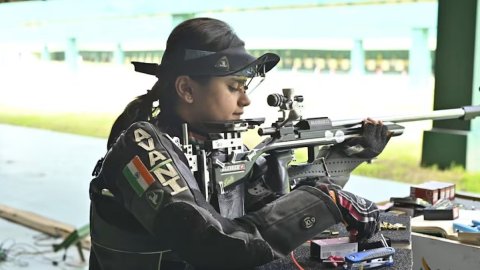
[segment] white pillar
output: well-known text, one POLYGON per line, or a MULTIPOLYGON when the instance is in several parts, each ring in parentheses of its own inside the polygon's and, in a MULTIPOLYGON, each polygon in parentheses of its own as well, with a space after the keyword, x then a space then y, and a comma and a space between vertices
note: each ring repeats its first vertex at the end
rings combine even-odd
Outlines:
POLYGON ((432 70, 431 59, 430 51, 428 45, 428 28, 413 28, 411 31, 411 46, 409 52, 409 74, 410 82, 412 87, 422 89, 428 86, 428 83, 432 74, 432 70))
POLYGON ((361 75, 365 74, 365 52, 363 46, 363 40, 361 39, 355 39, 353 42, 353 46, 351 52, 350 59, 351 64, 350 73, 353 74, 357 75, 361 75))

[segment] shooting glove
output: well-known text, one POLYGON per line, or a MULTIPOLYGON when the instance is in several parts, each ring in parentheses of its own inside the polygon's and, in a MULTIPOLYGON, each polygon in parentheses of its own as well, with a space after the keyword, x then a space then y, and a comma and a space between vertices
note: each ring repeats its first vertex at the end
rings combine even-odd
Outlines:
POLYGON ((347 140, 341 145, 343 152, 349 156, 355 156, 361 158, 365 158, 370 159, 375 157, 379 155, 383 150, 390 139, 391 135, 386 126, 381 123, 370 119, 368 119, 363 122, 362 127, 362 132, 361 137, 353 138, 347 140))
POLYGON ((339 208, 345 223, 349 232, 356 236, 356 241, 362 241, 372 237, 376 233, 379 231, 379 225, 378 221, 379 217, 379 210, 375 203, 339 188, 338 186, 325 184, 317 184, 317 188, 318 188, 330 196, 339 208))

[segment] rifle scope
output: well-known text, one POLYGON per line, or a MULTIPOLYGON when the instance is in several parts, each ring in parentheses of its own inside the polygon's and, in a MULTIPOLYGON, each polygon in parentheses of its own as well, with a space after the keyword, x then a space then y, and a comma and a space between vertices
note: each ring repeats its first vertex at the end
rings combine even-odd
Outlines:
POLYGON ((276 93, 274 94, 270 94, 267 98, 267 102, 269 106, 276 107, 287 108, 291 108, 291 103, 294 101, 299 102, 303 102, 303 96, 300 95, 294 96, 293 101, 291 100, 287 97, 283 95, 276 93))

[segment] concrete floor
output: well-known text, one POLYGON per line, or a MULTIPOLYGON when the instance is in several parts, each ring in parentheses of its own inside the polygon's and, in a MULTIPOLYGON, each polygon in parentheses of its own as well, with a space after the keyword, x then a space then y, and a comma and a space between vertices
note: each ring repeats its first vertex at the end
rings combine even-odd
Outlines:
MULTIPOLYGON (((78 227, 88 224, 89 220, 88 212, 89 208, 88 188, 92 170, 97 160, 104 155, 106 148, 106 139, 101 139, 36 129, 0 124, 0 203, 13 207, 33 212, 78 227)), ((49 251, 51 243, 58 243, 59 239, 42 239, 42 234, 7 221, 0 219, 0 248, 14 247, 16 252, 22 251, 49 251)), ((376 202, 387 200, 392 196, 408 196, 410 185, 396 182, 357 176, 352 176, 345 189, 376 202)), ((0 262, 0 269, 87 269, 87 265, 81 265, 76 249, 72 248, 68 250, 66 262, 60 262, 58 266, 52 265, 52 260, 61 260, 63 252, 56 253, 50 252, 42 255, 19 255, 17 259, 4 262, 0 262)))

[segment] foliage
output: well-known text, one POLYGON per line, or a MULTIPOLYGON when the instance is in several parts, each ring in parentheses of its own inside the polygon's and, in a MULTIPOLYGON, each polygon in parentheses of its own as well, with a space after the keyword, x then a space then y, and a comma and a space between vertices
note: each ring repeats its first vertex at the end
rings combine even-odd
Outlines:
POLYGON ((115 119, 115 116, 108 114, 78 113, 43 113, 21 112, 14 110, 9 110, 2 108, 0 111, 0 123, 22 126, 38 128, 62 132, 98 137, 107 137, 110 131, 110 129, 115 119))

